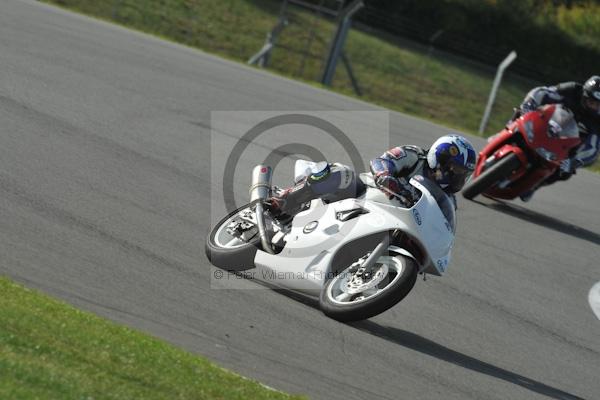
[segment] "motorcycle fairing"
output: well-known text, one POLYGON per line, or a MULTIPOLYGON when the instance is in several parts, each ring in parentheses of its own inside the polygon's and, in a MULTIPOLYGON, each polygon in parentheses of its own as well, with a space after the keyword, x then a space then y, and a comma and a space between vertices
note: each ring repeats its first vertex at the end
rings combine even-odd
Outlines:
POLYGON ((558 105, 546 105, 538 110, 528 113, 512 122, 503 130, 492 138, 480 153, 473 178, 478 177, 483 171, 490 159, 496 161, 512 153, 516 154, 522 164, 509 178, 511 184, 491 188, 483 194, 500 199, 512 199, 537 186, 554 173, 561 160, 567 157, 570 150, 581 142, 580 141, 577 130, 566 126, 564 131, 554 135, 550 134, 549 125, 553 122, 558 121, 557 117, 564 112, 558 105), (557 160, 545 160, 534 154, 535 150, 542 147, 556 154, 557 160), (517 139, 528 146, 530 154, 513 142, 517 139), (531 164, 536 166, 530 169, 531 164))
POLYGON ((570 150, 581 142, 575 120, 573 120, 562 129, 559 123, 556 122, 557 114, 560 114, 562 109, 556 105, 546 105, 538 110, 527 114, 527 119, 521 117, 515 122, 518 127, 518 131, 532 148, 544 147, 557 155, 557 161, 545 160, 556 167, 560 164, 560 160, 568 158, 570 150), (550 127, 553 123, 561 130, 554 135, 549 135, 550 127), (574 128, 570 127, 574 124, 574 128))
POLYGON ((453 221, 448 222, 437 201, 424 184, 411 178, 411 183, 423 193, 420 199, 410 208, 399 207, 398 201, 389 199, 378 189, 370 187, 365 194, 356 199, 347 199, 325 205, 320 199, 313 200, 309 209, 296 215, 292 223, 291 230, 285 236, 286 243, 279 255, 257 250, 254 262, 259 276, 273 284, 313 294, 320 291, 330 271, 333 258, 345 244, 374 234, 400 230, 418 239, 421 246, 427 251, 426 260, 420 270, 440 275, 445 272, 449 263, 454 240, 453 221), (359 208, 369 211, 346 221, 341 221, 336 217, 337 213, 359 208), (281 276, 288 278, 284 280, 277 279, 281 276))

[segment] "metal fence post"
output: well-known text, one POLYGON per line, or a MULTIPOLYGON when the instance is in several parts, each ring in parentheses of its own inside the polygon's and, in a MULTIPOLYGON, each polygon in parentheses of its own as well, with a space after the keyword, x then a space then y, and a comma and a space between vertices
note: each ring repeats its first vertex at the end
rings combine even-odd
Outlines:
POLYGON ((352 85, 355 92, 358 96, 362 96, 362 91, 355 76, 349 60, 345 54, 346 53, 342 50, 340 56, 344 64, 347 73, 352 85))
POLYGON ((442 36, 445 31, 441 29, 437 31, 429 38, 429 43, 428 56, 431 57, 433 53, 434 49, 434 42, 441 36, 442 36))
POLYGON ((331 44, 326 63, 325 64, 321 81, 325 85, 330 86, 334 76, 338 58, 339 58, 346 37, 351 24, 351 17, 364 6, 363 0, 354 0, 341 12, 338 25, 331 44))
POLYGON ((479 134, 482 134, 486 128, 488 123, 492 108, 496 98, 498 89, 500 85, 504 72, 508 67, 517 57, 517 53, 513 50, 501 63, 498 68, 497 71, 490 94, 486 108, 479 128, 479 134))
POLYGON ((311 27, 308 39, 305 47, 304 54, 300 63, 299 71, 297 75, 302 76, 304 72, 306 61, 310 54, 310 49, 313 41, 316 35, 316 31, 317 25, 321 17, 321 13, 324 5, 325 0, 320 0, 317 10, 315 11, 315 15, 313 23, 311 27))
POLYGON ((278 36, 288 23, 286 15, 287 10, 288 0, 283 0, 281 7, 277 24, 267 35, 265 42, 262 48, 247 61, 248 65, 257 64, 260 68, 266 67, 269 61, 272 49, 273 49, 278 36))

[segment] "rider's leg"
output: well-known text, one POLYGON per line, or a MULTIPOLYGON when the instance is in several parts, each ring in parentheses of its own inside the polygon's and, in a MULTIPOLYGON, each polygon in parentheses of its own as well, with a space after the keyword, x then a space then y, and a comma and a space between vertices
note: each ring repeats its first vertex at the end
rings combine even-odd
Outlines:
POLYGON ((330 164, 325 170, 312 174, 292 187, 283 191, 279 196, 275 196, 270 199, 270 210, 277 216, 282 214, 289 215, 294 215, 299 212, 303 204, 317 198, 321 198, 327 202, 336 201, 345 198, 356 196, 356 178, 353 170, 346 166, 339 164, 330 164))
POLYGON ((542 187, 547 186, 560 180, 564 181, 569 179, 573 174, 566 174, 559 169, 558 168, 555 172, 534 188, 533 188, 519 196, 522 201, 526 202, 530 201, 533 195, 538 189, 542 187))

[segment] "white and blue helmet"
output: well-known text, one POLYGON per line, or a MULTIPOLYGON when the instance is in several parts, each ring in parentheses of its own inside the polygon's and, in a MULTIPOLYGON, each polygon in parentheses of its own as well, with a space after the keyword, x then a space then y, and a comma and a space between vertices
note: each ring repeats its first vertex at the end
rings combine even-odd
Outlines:
POLYGON ((446 190, 454 193, 460 191, 468 178, 474 170, 477 156, 473 147, 467 139, 459 135, 453 134, 441 137, 435 141, 427 153, 427 161, 428 165, 433 172, 434 178, 441 187, 446 190))

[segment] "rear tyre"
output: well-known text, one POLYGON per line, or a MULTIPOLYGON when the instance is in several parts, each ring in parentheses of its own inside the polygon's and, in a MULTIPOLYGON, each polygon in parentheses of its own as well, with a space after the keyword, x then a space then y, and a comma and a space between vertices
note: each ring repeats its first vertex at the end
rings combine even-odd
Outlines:
POLYGON ((463 197, 469 200, 486 191, 501 180, 507 177, 522 164, 516 154, 512 153, 498 161, 490 167, 486 169, 483 173, 469 181, 464 187, 462 191, 463 197))
POLYGON ((236 241, 234 237, 226 232, 226 228, 231 222, 235 220, 240 212, 250 208, 250 205, 246 205, 230 213, 220 221, 215 226, 207 237, 205 245, 205 252, 207 257, 214 266, 230 271, 243 271, 249 269, 254 268, 254 259, 258 248, 260 248, 260 238, 258 233, 247 242, 244 242, 240 240, 236 241))

